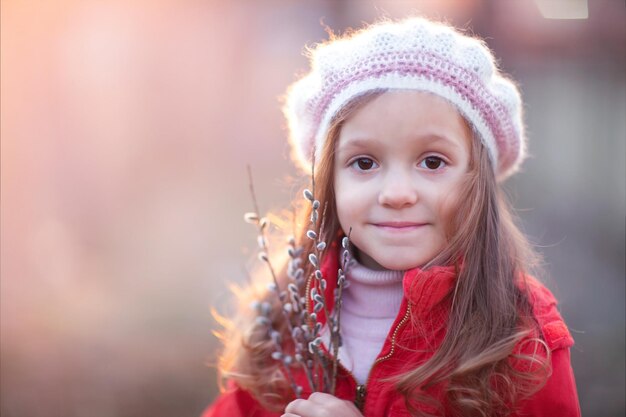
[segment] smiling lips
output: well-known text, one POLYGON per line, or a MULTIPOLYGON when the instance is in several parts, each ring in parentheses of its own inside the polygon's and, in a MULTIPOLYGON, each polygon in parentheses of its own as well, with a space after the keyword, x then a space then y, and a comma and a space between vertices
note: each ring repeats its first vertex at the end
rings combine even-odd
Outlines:
POLYGON ((401 222, 392 221, 388 222, 370 223, 374 226, 381 229, 391 231, 399 231, 397 232, 406 231, 410 231, 418 229, 420 227, 427 225, 427 223, 411 222, 407 222, 405 221, 401 222))

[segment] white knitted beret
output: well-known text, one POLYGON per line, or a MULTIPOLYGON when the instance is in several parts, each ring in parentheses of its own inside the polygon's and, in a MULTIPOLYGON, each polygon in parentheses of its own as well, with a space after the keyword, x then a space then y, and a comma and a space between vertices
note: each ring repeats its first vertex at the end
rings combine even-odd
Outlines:
POLYGON ((323 43, 310 50, 311 71, 288 89, 284 110, 288 123, 290 139, 296 158, 305 170, 309 170, 314 149, 322 150, 331 121, 341 108, 358 96, 369 91, 383 89, 403 89, 425 91, 438 95, 452 103, 471 124, 489 153, 497 178, 503 180, 517 170, 525 156, 525 138, 520 94, 515 84, 500 73, 491 52, 482 41, 462 34, 450 26, 420 18, 412 18, 397 22, 384 22, 372 25, 351 35, 323 43))

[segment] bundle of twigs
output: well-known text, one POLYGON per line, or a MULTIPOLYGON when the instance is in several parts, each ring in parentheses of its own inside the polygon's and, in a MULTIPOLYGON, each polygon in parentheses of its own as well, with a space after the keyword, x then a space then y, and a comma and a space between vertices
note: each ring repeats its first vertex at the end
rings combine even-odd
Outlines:
POLYGON ((320 202, 315 197, 315 185, 313 180, 311 190, 304 189, 304 197, 311 207, 310 224, 305 236, 313 241, 311 253, 304 253, 304 248, 296 245, 295 237, 289 237, 287 247, 289 261, 287 267, 288 284, 282 289, 269 256, 266 233, 269 225, 268 218, 260 216, 251 173, 248 167, 250 186, 255 211, 244 215, 245 221, 257 227, 258 257, 267 267, 272 279, 268 286, 269 291, 274 294, 282 310, 282 314, 288 330, 287 335, 291 340, 286 342, 270 318, 272 306, 269 302, 255 302, 252 306, 257 312, 256 324, 264 328, 275 349, 271 355, 274 360, 279 361, 296 397, 299 398, 304 388, 296 382, 292 372, 295 367, 301 367, 306 375, 310 390, 334 394, 336 385, 339 349, 342 344, 340 318, 342 292, 346 284, 345 272, 350 259, 349 244, 349 235, 342 240, 342 263, 338 271, 336 288, 333 294, 334 300, 334 309, 329 311, 326 298, 327 280, 321 269, 321 260, 324 252, 329 246, 322 235, 325 217, 325 206, 320 217, 320 202), (322 346, 322 324, 318 319, 318 313, 323 312, 327 319, 326 323, 330 335, 326 353, 322 346), (310 294, 313 307, 312 313, 307 310, 306 281, 312 279, 310 294), (311 263, 311 275, 305 276, 304 262, 311 263), (285 346, 294 346, 288 351, 285 346))

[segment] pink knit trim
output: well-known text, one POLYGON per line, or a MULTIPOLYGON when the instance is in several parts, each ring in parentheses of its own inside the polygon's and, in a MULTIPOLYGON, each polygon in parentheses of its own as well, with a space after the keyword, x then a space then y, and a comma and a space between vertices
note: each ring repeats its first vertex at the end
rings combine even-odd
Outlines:
MULTIPOLYGON (((519 149, 519 138, 512 125, 510 118, 504 116, 506 112, 505 106, 495 97, 486 90, 480 78, 472 72, 452 62, 432 53, 422 51, 416 52, 403 52, 395 51, 382 53, 372 58, 386 60, 391 58, 391 62, 382 62, 373 65, 372 69, 358 68, 355 64, 353 76, 345 79, 337 79, 333 76, 325 78, 325 82, 333 83, 328 88, 321 90, 327 92, 309 103, 313 116, 314 121, 312 125, 319 128, 321 121, 333 98, 350 84, 370 78, 376 78, 389 73, 396 73, 400 75, 416 76, 451 87, 462 97, 466 98, 473 108, 477 109, 493 133, 499 151, 498 172, 506 172, 519 156, 510 150, 519 149)), ((309 149, 314 149, 316 132, 312 132, 309 138, 309 149)))

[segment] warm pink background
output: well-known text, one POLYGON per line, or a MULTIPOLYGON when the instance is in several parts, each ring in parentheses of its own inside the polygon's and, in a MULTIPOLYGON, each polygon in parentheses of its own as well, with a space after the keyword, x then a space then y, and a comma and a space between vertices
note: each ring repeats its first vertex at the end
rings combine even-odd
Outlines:
POLYGON ((225 308, 226 282, 242 282, 254 243, 254 231, 240 220, 242 213, 251 209, 245 166, 252 165, 263 210, 283 208, 292 195, 291 168, 279 100, 287 85, 306 69, 302 46, 326 39, 323 23, 339 31, 384 14, 398 18, 412 11, 446 19, 486 37, 507 70, 519 81, 524 92, 532 158, 508 185, 528 233, 545 254, 550 281, 578 343, 572 354, 584 415, 600 416, 624 413, 624 271, 626 114, 625 13, 623 1, 591 0, 589 20, 563 21, 542 19, 534 3, 527 0, 336 1, 173 1, 3 1, 1 21, 1 326, 1 413, 3 417, 197 416, 215 395, 214 371, 204 365, 216 356, 210 307, 225 308))

